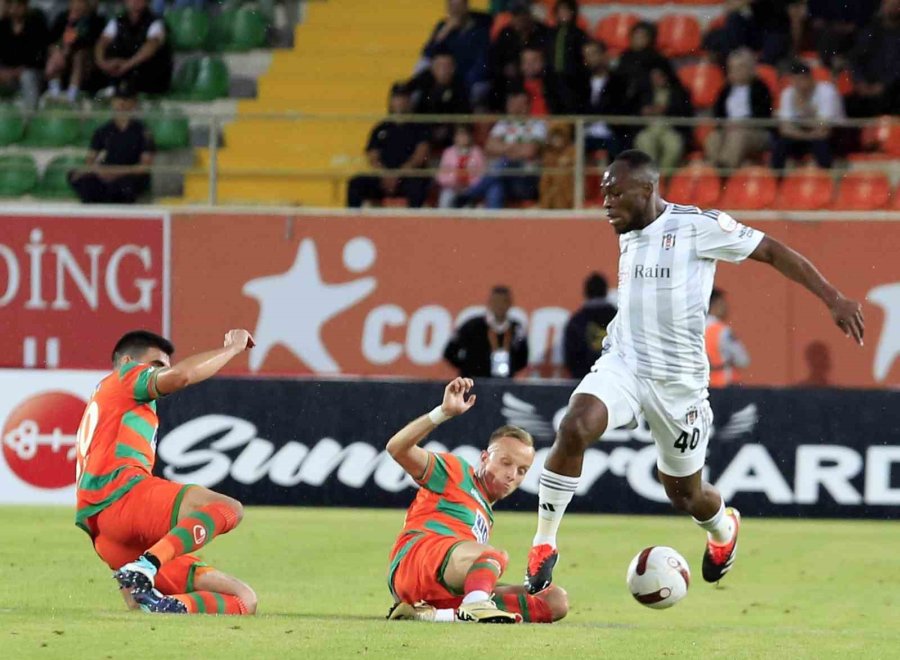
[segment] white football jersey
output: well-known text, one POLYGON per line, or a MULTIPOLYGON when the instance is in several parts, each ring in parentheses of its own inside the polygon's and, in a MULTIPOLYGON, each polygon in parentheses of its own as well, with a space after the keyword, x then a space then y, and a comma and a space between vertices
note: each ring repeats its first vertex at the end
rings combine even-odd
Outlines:
POLYGON ((709 368, 705 345, 705 323, 718 260, 740 262, 750 255, 763 239, 763 233, 741 224, 728 214, 717 210, 703 211, 696 207, 668 204, 664 212, 647 227, 620 236, 620 256, 618 272, 618 313, 610 325, 608 350, 619 355, 637 376, 700 389, 708 386, 709 368))

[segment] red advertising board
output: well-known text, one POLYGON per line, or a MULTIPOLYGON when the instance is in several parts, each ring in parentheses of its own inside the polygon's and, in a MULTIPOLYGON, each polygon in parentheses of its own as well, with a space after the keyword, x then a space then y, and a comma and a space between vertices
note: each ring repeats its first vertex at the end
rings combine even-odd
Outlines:
MULTIPOLYGON (((595 219, 547 217, 479 219, 471 217, 432 217, 304 213, 300 214, 177 214, 173 221, 173 333, 181 354, 214 346, 229 327, 246 327, 255 334, 257 347, 231 364, 230 373, 289 374, 348 374, 443 378, 453 372, 442 360, 443 348, 457 324, 484 303, 491 285, 506 284, 512 288, 517 313, 527 324, 533 373, 562 376, 560 338, 568 315, 581 304, 581 282, 590 271, 599 270, 614 280, 618 257, 617 240, 607 223, 595 219)), ((764 222, 750 223, 808 255, 847 295, 862 301, 867 323, 866 345, 860 349, 841 334, 820 302, 768 266, 757 263, 720 266, 716 284, 728 292, 734 330, 746 342, 753 363, 743 374, 744 383, 773 385, 828 384, 859 387, 898 386, 900 378, 900 222, 764 222)))
POLYGON ((0 212, 0 367, 108 368, 111 349, 118 337, 129 330, 143 328, 168 334, 168 216, 159 212, 104 214, 98 211, 74 212, 0 212))

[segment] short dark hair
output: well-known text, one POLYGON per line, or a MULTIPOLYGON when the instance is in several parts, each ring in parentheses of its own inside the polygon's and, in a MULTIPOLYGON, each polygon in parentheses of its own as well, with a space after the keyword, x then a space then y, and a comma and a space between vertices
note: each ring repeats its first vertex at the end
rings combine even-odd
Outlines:
POLYGON ((157 348, 170 357, 175 351, 174 345, 166 338, 147 330, 135 330, 127 333, 118 340, 112 352, 112 361, 115 366, 123 357, 128 356, 137 360, 150 348, 157 348))
POLYGON ((494 285, 491 290, 491 295, 500 295, 511 296, 512 294, 510 287, 505 285, 494 285))
POLYGON ((810 75, 811 71, 810 67, 802 61, 797 60, 791 63, 789 69, 790 74, 795 75, 810 75))
POLYGON ((652 46, 656 39, 657 35, 657 28, 654 23, 647 21, 638 21, 632 28, 629 34, 632 35, 638 31, 644 31, 648 33, 650 37, 652 46))
POLYGON ((601 50, 604 53, 608 52, 608 48, 604 41, 597 39, 588 39, 584 45, 587 46, 595 46, 601 50))
POLYGON ((710 305, 711 305, 720 299, 724 298, 725 292, 718 288, 713 288, 711 293, 710 300, 710 305))
POLYGON ((557 1, 554 7, 554 13, 558 11, 562 6, 567 6, 573 14, 573 15, 577 17, 579 10, 579 8, 577 0, 557 0, 557 1))
POLYGON ((608 284, 606 278, 601 274, 597 272, 592 272, 586 279, 584 283, 584 297, 588 299, 605 298, 608 293, 608 284))

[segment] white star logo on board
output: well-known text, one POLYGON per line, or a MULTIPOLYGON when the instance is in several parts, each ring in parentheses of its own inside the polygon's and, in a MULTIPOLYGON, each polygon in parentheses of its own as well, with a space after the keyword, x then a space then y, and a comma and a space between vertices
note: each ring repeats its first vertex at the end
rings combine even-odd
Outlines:
MULTIPOLYGON (((353 281, 337 284, 326 283, 321 279, 316 244, 311 238, 301 242, 293 265, 284 273, 251 280, 244 285, 243 293, 258 300, 261 309, 253 336, 257 346, 249 353, 249 366, 252 371, 259 371, 272 347, 279 345, 286 347, 311 370, 317 373, 339 373, 341 368, 324 345, 321 335, 322 326, 332 318, 355 305, 370 294, 376 288, 376 278, 363 277, 353 281)), ((376 259, 376 249, 372 241, 365 237, 356 237, 347 242, 343 251, 343 263, 349 272, 359 273, 370 269, 376 259)))
POLYGON ((873 367, 873 377, 878 382, 883 382, 886 378, 892 365, 900 353, 900 282, 882 285, 874 288, 868 292, 867 299, 871 302, 880 306, 884 312, 884 322, 878 345, 876 349, 873 367))

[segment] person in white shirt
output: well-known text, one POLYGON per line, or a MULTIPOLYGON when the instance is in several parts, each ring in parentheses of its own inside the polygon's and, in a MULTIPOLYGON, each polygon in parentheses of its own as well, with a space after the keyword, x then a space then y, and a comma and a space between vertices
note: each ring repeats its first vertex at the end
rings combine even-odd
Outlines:
POLYGON ((779 134, 772 153, 771 166, 775 169, 783 169, 789 156, 795 158, 811 153, 819 167, 827 168, 831 166, 833 158, 830 140, 834 125, 845 117, 843 100, 833 83, 814 80, 809 67, 801 62, 795 62, 791 67, 791 84, 781 92, 778 116, 780 121, 779 134))
POLYGON ((707 582, 717 582, 733 567, 741 517, 735 508, 726 508, 721 493, 702 477, 712 420, 707 391, 709 367, 704 344, 705 322, 717 261, 740 262, 748 258, 770 264, 783 275, 803 285, 826 304, 840 330, 862 345, 864 327, 860 303, 845 297, 806 258, 771 237, 738 222, 727 213, 668 203, 659 196, 659 168, 645 152, 631 150, 620 153, 604 174, 602 182, 607 218, 618 236, 620 250, 617 315, 610 325, 604 353, 574 391, 540 476, 538 525, 527 563, 525 586, 534 594, 552 583, 552 570, 558 559, 556 536, 562 517, 578 486, 585 450, 609 429, 635 426, 639 415, 646 419, 657 450, 657 474, 674 509, 688 513, 708 535, 701 573, 707 582))
POLYGON ((170 86, 173 63, 171 50, 167 40, 165 22, 148 10, 148 0, 125 0, 125 12, 120 16, 109 21, 95 45, 94 56, 97 65, 114 87, 120 80, 128 80, 136 92, 149 94, 161 94, 167 92, 170 86))

